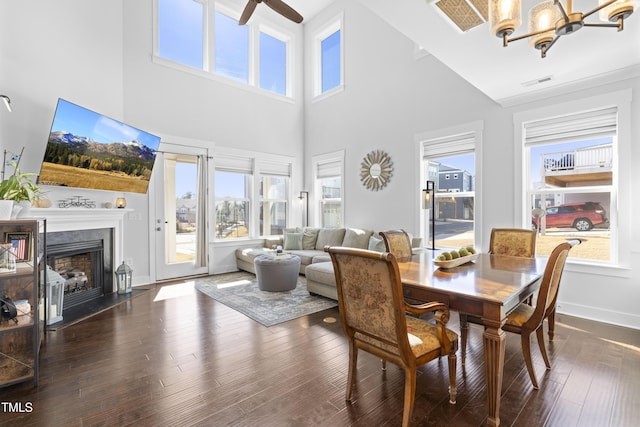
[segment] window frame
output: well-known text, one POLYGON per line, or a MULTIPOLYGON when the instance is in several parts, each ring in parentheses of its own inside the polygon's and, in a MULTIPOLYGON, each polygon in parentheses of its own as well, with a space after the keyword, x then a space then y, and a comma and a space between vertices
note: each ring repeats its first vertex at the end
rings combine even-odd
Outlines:
MULTIPOLYGON (((260 193, 261 180, 263 176, 278 176, 287 178, 286 199, 267 199, 271 201, 286 201, 286 221, 285 228, 291 226, 293 205, 292 200, 292 184, 294 180, 294 157, 240 150, 220 147, 213 152, 213 171, 214 181, 212 198, 214 205, 213 211, 215 212, 216 203, 230 198, 218 198, 215 192, 215 179, 218 172, 242 173, 249 175, 248 194, 248 222, 249 232, 247 237, 237 237, 226 239, 220 239, 215 232, 213 241, 217 244, 232 241, 244 241, 268 238, 271 235, 264 235, 260 233, 260 204, 264 201, 260 193)), ((213 215, 214 229, 217 230, 217 215, 213 215)), ((237 197, 230 199, 239 200, 237 197)))
POLYGON ((253 44, 257 47, 254 49, 256 69, 255 74, 255 84, 257 88, 270 93, 281 96, 292 97, 293 89, 292 80, 293 82, 293 63, 292 59, 293 53, 293 36, 289 33, 284 32, 277 29, 274 26, 268 25, 262 22, 258 22, 257 29, 254 33, 254 37, 257 37, 253 44), (261 47, 260 38, 260 34, 265 34, 278 40, 285 44, 286 59, 285 60, 285 94, 281 94, 261 87, 260 64, 261 47))
POLYGON ((312 223, 319 227, 324 227, 323 220, 323 203, 327 201, 340 203, 341 210, 339 220, 340 224, 344 225, 345 201, 345 193, 344 162, 345 154, 344 150, 328 153, 321 155, 313 156, 312 161, 314 189, 314 193, 318 196, 314 198, 317 202, 313 205, 315 206, 312 210, 313 214, 312 223), (341 198, 324 198, 322 190, 322 180, 332 177, 339 177, 341 182, 340 193, 341 198), (339 167, 339 174, 323 176, 321 178, 318 173, 320 165, 327 164, 335 164, 339 167))
POLYGON ((611 238, 611 260, 606 263, 580 259, 569 258, 565 267, 568 271, 624 277, 629 276, 631 244, 632 238, 627 230, 631 230, 632 199, 631 194, 631 90, 627 89, 615 92, 572 100, 563 103, 553 102, 544 107, 516 113, 513 115, 515 148, 514 153, 514 165, 520 165, 521 174, 515 173, 515 179, 516 221, 528 227, 531 221, 529 207, 530 201, 528 197, 528 177, 530 170, 525 144, 525 123, 556 117, 566 116, 567 112, 578 113, 583 111, 598 110, 613 107, 617 108, 617 136, 614 145, 618 153, 614 153, 613 176, 610 212, 607 212, 610 220, 611 238))
POLYGON ((345 44, 344 23, 344 13, 341 12, 313 33, 313 101, 321 100, 343 91, 345 86, 345 55, 344 48, 345 44), (336 31, 340 31, 340 81, 339 85, 324 92, 322 90, 322 42, 327 38, 335 33, 336 31))
POLYGON ((239 8, 244 6, 231 6, 216 0, 193 0, 203 5, 203 63, 201 68, 197 68, 160 56, 159 35, 159 9, 158 0, 153 0, 154 11, 153 22, 153 47, 152 62, 194 75, 212 80, 252 92, 290 102, 294 102, 295 95, 295 62, 293 56, 295 49, 295 38, 292 32, 264 18, 258 13, 253 16, 247 25, 249 29, 249 66, 247 83, 219 74, 215 72, 215 41, 214 37, 215 13, 219 12, 237 21, 240 17, 242 12, 239 8), (285 95, 260 87, 259 82, 260 55, 259 48, 260 31, 286 43, 286 91, 285 95))
POLYGON ((253 227, 252 220, 254 208, 253 207, 252 198, 253 174, 246 171, 233 171, 214 168, 214 196, 213 201, 214 223, 214 237, 215 241, 243 240, 249 238, 252 234, 254 229, 253 227), (220 202, 236 202, 247 203, 247 208, 248 212, 246 216, 248 224, 245 224, 248 229, 248 237, 232 237, 228 239, 224 238, 219 238, 217 231, 218 227, 217 214, 217 204, 220 202), (215 193, 215 181, 218 177, 218 172, 225 173, 236 174, 245 176, 245 185, 248 187, 245 192, 246 193, 244 197, 218 197, 215 193))
POLYGON ((458 192, 458 197, 467 197, 473 194, 474 200, 474 245, 478 246, 482 241, 483 210, 482 195, 482 176, 479 165, 482 165, 482 151, 484 122, 480 120, 441 129, 419 133, 415 135, 416 157, 420 174, 419 180, 416 184, 414 194, 416 194, 415 205, 418 212, 416 216, 416 229, 420 230, 420 235, 425 243, 430 241, 429 218, 429 210, 422 208, 422 190, 427 180, 435 180, 429 175, 437 173, 432 164, 436 163, 438 158, 450 157, 458 150, 451 144, 440 144, 445 148, 445 152, 438 156, 434 156, 426 160, 425 142, 442 140, 442 141, 454 139, 458 141, 457 135, 472 135, 474 147, 473 151, 475 168, 475 176, 472 192, 458 192))
POLYGON ((261 238, 266 238, 276 236, 282 236, 283 234, 277 234, 275 235, 260 233, 260 222, 261 204, 266 203, 285 203, 285 223, 283 227, 283 233, 285 228, 289 227, 291 220, 292 198, 292 162, 277 162, 269 160, 260 159, 256 159, 255 163, 256 183, 255 209, 258 211, 255 219, 257 222, 256 234, 261 238), (264 177, 277 178, 286 178, 285 199, 265 197, 262 183, 264 177))

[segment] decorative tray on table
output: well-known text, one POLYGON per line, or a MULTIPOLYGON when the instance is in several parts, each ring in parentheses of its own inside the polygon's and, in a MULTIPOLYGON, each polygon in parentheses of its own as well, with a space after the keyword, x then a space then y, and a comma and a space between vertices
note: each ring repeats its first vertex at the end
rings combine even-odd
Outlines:
POLYGON ((444 269, 456 267, 465 264, 469 262, 474 261, 478 258, 478 253, 472 254, 454 259, 448 260, 443 260, 433 259, 433 263, 437 266, 444 269))

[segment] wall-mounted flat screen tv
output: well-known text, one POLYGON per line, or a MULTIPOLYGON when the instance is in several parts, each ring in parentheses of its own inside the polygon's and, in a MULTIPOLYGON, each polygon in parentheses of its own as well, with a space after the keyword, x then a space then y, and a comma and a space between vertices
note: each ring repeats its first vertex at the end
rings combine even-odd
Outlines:
POLYGON ((60 98, 57 105, 42 165, 38 179, 39 184, 46 185, 140 193, 146 193, 160 141, 159 137, 97 113, 60 98))

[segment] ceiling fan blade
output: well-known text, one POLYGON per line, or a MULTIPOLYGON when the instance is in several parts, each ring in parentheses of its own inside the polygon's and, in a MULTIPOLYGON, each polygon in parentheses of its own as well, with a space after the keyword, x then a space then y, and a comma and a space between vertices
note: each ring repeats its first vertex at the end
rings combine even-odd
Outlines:
POLYGON ((239 25, 245 25, 248 21, 252 15, 257 5, 257 2, 253 0, 249 0, 238 22, 239 25))
POLYGON ((263 0, 263 4, 264 3, 277 12, 286 18, 296 23, 300 23, 303 21, 303 17, 296 11, 281 0, 263 0))

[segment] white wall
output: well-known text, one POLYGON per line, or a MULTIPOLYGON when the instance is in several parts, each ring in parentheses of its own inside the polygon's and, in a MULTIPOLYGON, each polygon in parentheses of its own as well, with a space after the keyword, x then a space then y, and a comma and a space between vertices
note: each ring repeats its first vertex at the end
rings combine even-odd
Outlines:
MULTIPOLYGON (((603 78, 602 84, 568 95, 502 108, 431 56, 415 60, 413 43, 356 1, 341 0, 305 26, 305 66, 311 70, 313 32, 344 9, 345 71, 345 90, 321 101, 313 102, 311 80, 307 79, 305 109, 305 178, 308 188, 313 177, 309 162, 313 155, 345 149, 345 225, 382 229, 401 227, 417 234, 418 228, 419 161, 415 138, 417 134, 479 121, 483 123, 482 149, 478 153, 477 215, 479 228, 476 232, 477 245, 487 250, 490 228, 498 226, 519 226, 516 176, 522 172, 515 162, 514 114, 520 112, 631 88, 636 95, 640 89, 638 74, 625 81, 610 84, 603 78), (389 152, 395 166, 391 182, 381 192, 370 192, 359 181, 360 162, 364 155, 375 148, 389 152)), ((640 297, 640 248, 624 245, 626 264, 623 268, 588 269, 579 265, 567 266, 559 298, 560 312, 640 328, 637 304, 640 297)), ((640 207, 637 197, 623 191, 620 196, 627 202, 619 204, 627 221, 620 226, 620 236, 631 236, 634 242, 640 237, 640 222, 628 220, 640 207)), ((625 159, 632 168, 640 164, 640 147, 633 143, 629 159, 625 159)), ((637 120, 632 120, 632 141, 638 139, 640 127, 637 120)), ((631 117, 640 117, 640 101, 632 102, 631 117)), ((631 187, 639 188, 638 174, 633 174, 631 187)))

